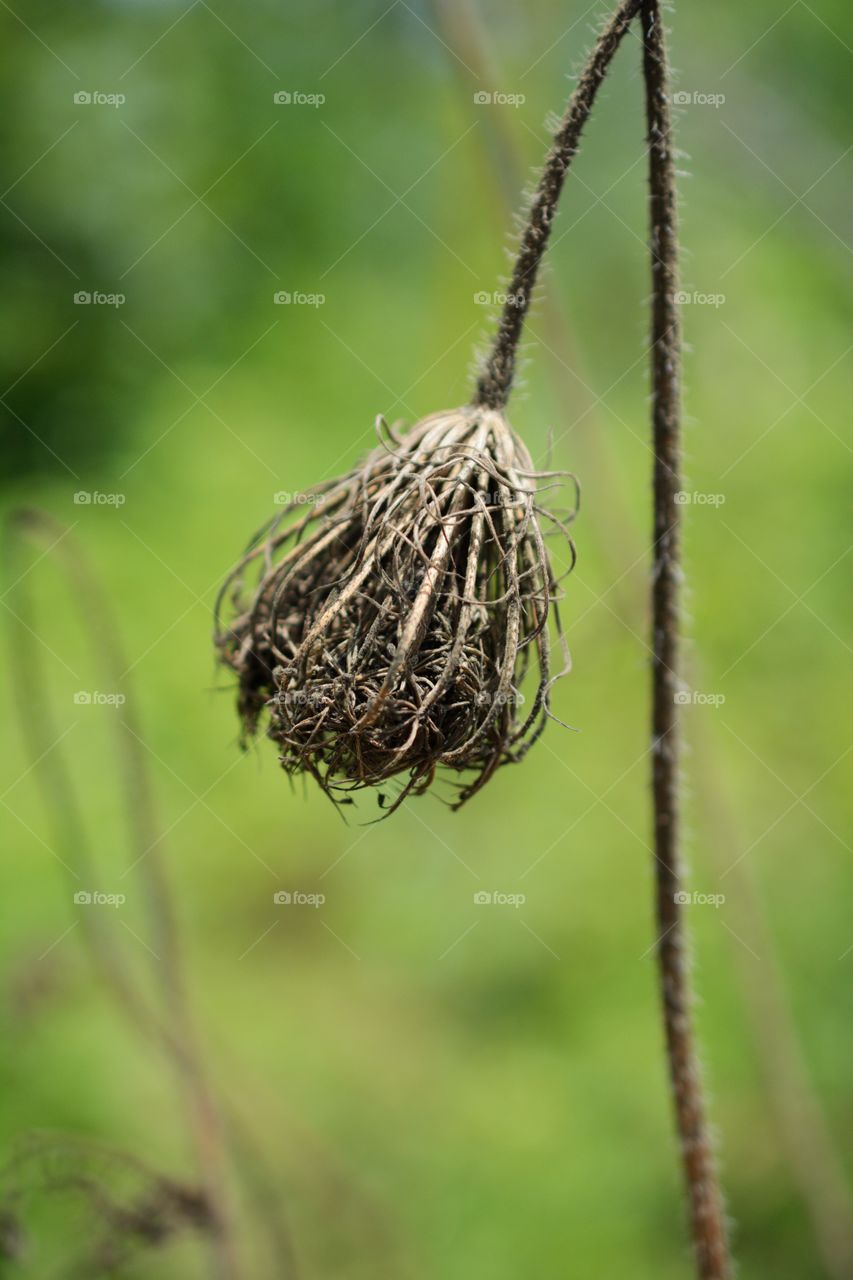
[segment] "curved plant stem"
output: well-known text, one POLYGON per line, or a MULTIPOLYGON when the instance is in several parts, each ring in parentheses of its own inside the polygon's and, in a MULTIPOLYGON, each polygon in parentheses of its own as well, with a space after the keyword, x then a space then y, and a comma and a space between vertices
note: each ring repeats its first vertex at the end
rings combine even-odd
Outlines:
POLYGON ((502 408, 508 400, 515 372, 517 349, 541 262, 547 247, 552 223, 568 169, 578 149, 581 135, 612 59, 640 6, 641 0, 624 0, 602 31, 582 71, 562 121, 555 135, 528 214, 492 350, 477 383, 475 403, 495 409, 502 408))
POLYGON ((677 224, 668 68, 659 0, 624 0, 602 31, 583 71, 555 137, 529 211, 493 347, 478 381, 475 403, 502 409, 511 391, 519 341, 565 177, 598 92, 618 46, 638 12, 641 18, 649 164, 650 243, 652 271, 651 375, 654 464, 652 610, 652 782, 656 863, 657 945, 668 1059, 690 1211, 691 1230, 699 1280, 729 1280, 731 1267, 722 1197, 716 1174, 693 1035, 687 944, 680 903, 681 863, 679 828, 679 742, 677 713, 680 613, 680 543, 676 495, 680 488, 680 333, 676 300, 678 280, 677 224))
POLYGON ((654 500, 652 592, 652 778, 657 893, 658 953, 667 1051, 684 1169, 698 1276, 703 1280, 725 1280, 731 1273, 724 1209, 715 1169, 692 1030, 691 994, 685 932, 680 902, 681 866, 679 823, 679 730, 677 714, 681 579, 678 492, 680 488, 680 333, 676 297, 678 283, 677 220, 668 72, 665 40, 658 0, 644 0, 641 10, 649 167, 652 292, 651 373, 654 462, 654 500))

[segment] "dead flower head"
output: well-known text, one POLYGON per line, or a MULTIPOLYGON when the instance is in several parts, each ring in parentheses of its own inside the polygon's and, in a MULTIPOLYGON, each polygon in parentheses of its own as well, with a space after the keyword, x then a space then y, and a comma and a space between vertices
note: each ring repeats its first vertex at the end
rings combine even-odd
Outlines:
POLYGON ((542 528, 564 535, 575 558, 567 527, 576 510, 551 514, 540 505, 541 493, 559 473, 535 473, 528 453, 500 410, 478 405, 430 415, 401 437, 385 429, 379 446, 353 472, 303 494, 258 534, 225 583, 218 600, 216 640, 221 659, 237 673, 244 736, 253 735, 264 717, 287 774, 309 773, 338 802, 349 792, 403 775, 404 783, 392 807, 428 788, 439 767, 474 776, 458 784, 456 808, 478 791, 501 764, 520 760, 540 734, 548 717, 551 685, 569 666, 556 605, 557 591, 542 528), (560 671, 553 670, 548 621, 553 614, 561 650, 560 671))

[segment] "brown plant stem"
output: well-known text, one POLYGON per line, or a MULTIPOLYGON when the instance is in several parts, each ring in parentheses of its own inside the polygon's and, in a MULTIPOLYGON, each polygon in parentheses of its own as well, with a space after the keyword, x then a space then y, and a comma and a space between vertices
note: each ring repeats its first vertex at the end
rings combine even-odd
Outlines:
MULTIPOLYGON (((561 412, 572 405, 572 423, 559 431, 554 444, 570 438, 573 453, 585 457, 572 470, 593 478, 597 470, 605 477, 608 492, 613 495, 607 520, 597 528, 597 540, 613 570, 615 579, 608 592, 617 617, 626 624, 636 607, 635 596, 619 558, 624 549, 637 547, 641 529, 630 513, 629 482, 619 470, 609 423, 592 388, 588 371, 584 369, 576 328, 568 312, 565 298, 554 291, 544 291, 541 300, 542 314, 540 332, 534 333, 528 319, 525 329, 550 358, 550 371, 554 393, 561 412)), ((460 56, 447 58, 448 71, 455 76, 461 104, 467 109, 470 99, 470 71, 484 84, 506 84, 504 72, 491 55, 488 32, 476 0, 429 0, 430 19, 447 47, 460 56)), ((503 229, 516 212, 517 194, 527 171, 526 156, 507 112, 487 111, 479 131, 484 153, 484 176, 494 184, 496 200, 485 202, 494 213, 496 226, 503 229)))
POLYGON ((503 407, 511 389, 519 340, 565 176, 610 61, 637 11, 641 13, 649 163, 652 296, 651 369, 654 466, 653 476, 652 665, 652 782, 656 867, 657 945, 667 1051, 690 1213, 691 1230, 699 1280, 729 1280, 731 1267, 722 1197, 717 1180, 692 1029, 692 1001, 684 924, 680 908, 681 864, 679 829, 679 746, 677 714, 681 576, 677 494, 680 488, 680 336, 676 298, 678 280, 676 203, 667 58, 658 0, 641 0, 639 5, 623 4, 605 27, 585 67, 553 143, 527 219, 494 346, 477 385, 477 403, 503 407))
POLYGON ((699 1280, 726 1280, 731 1271, 723 1202, 717 1179, 692 1028, 692 1004, 686 936, 679 898, 682 873, 679 822, 679 729, 677 713, 681 577, 678 491, 681 487, 680 412, 680 330, 676 298, 678 283, 677 219, 668 66, 659 0, 643 0, 641 12, 649 169, 652 288, 651 378, 654 461, 653 469, 652 666, 652 779, 658 937, 657 948, 668 1060, 689 1205, 691 1228, 699 1280))
MULTIPOLYGON (((811 1222, 818 1251, 831 1280, 846 1280, 853 1272, 853 1215, 850 1192, 830 1121, 809 1072, 772 929, 754 873, 747 860, 730 868, 739 888, 731 904, 742 904, 738 934, 755 939, 763 963, 759 974, 753 955, 732 932, 727 934, 739 979, 739 990, 748 1015, 745 1026, 768 1087, 767 1102, 787 1155, 787 1165, 811 1222)), ((616 494, 623 486, 604 421, 583 378, 565 309, 565 299, 548 293, 543 299, 543 345, 553 358, 552 373, 561 404, 587 400, 574 414, 577 425, 590 415, 594 431, 572 431, 573 446, 588 451, 587 465, 576 463, 578 473, 588 476, 598 470, 608 491, 616 494)), ((474 0, 430 0, 433 23, 447 46, 462 58, 448 58, 448 70, 455 74, 461 102, 470 102, 469 67, 483 84, 505 84, 502 71, 492 58, 486 26, 474 0)), ((718 748, 706 721, 697 717, 693 729, 696 778, 707 805, 707 831, 714 823, 723 833, 707 843, 719 874, 725 872, 730 859, 721 856, 739 843, 738 820, 717 762, 718 748)), ((487 173, 497 173, 496 194, 500 200, 499 221, 513 215, 517 190, 526 169, 522 151, 504 113, 491 112, 484 123, 488 131, 486 153, 492 164, 487 173)), ((635 612, 634 589, 625 585, 620 550, 637 544, 640 533, 626 502, 617 499, 611 506, 609 517, 596 534, 616 579, 609 592, 616 615, 624 621, 635 612)), ((697 675, 695 688, 708 687, 697 675)))
POLYGON ((562 121, 556 132, 529 210, 492 350, 478 380, 475 398, 476 404, 500 410, 506 403, 513 383, 518 345, 542 259, 546 250, 553 220, 568 170, 579 146, 580 138, 612 59, 640 6, 641 0, 624 0, 603 29, 583 68, 562 121))

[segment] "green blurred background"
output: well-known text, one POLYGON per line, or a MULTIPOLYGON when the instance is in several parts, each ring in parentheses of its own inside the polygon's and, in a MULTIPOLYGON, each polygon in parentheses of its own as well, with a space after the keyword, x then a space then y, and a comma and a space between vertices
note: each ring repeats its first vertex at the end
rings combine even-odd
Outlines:
MULTIPOLYGON (((98 575, 121 624, 133 704, 156 802, 154 846, 136 869, 117 752, 128 732, 116 708, 73 696, 117 691, 91 632, 80 626, 68 561, 18 546, 1 589, 9 633, 0 818, 6 852, 0 1125, 6 1157, 34 1129, 98 1140, 188 1182, 196 1177, 186 1113, 169 1061, 131 1026, 83 940, 92 919, 153 1001, 165 961, 147 901, 155 856, 166 866, 207 1071, 234 1135, 228 1157, 246 1276, 500 1280, 526 1275, 677 1280, 690 1274, 655 989, 647 751, 649 451, 642 85, 637 40, 625 41, 567 188, 511 414, 536 457, 579 472, 584 498, 564 612, 575 670, 556 692, 556 711, 581 733, 551 727, 523 768, 506 770, 458 816, 425 797, 378 826, 370 796, 344 822, 315 788, 290 788, 268 743, 241 757, 231 695, 211 660, 211 605, 219 579, 282 491, 295 492, 350 465, 371 442, 375 415, 407 420, 464 401, 495 310, 477 298, 501 285, 513 208, 546 148, 545 116, 561 107, 604 5, 435 0, 254 2, 3 3, 1 341, 3 506, 39 505, 65 524, 98 575), (98 872, 83 871, 68 799, 40 770, 67 761, 98 872), (54 721, 48 726, 18 670, 28 655, 54 721), (126 894, 123 907, 74 905, 78 889, 126 894), (276 890, 325 895, 323 906, 275 906, 276 890), (478 891, 526 895, 523 907, 475 905, 478 891), (121 305, 74 303, 78 292, 125 296, 121 305), (78 94, 124 95, 119 104, 74 101, 78 94), (122 496, 80 505, 76 493, 122 496)), ((692 892, 725 898, 687 906, 701 1000, 697 1013, 741 1274, 763 1280, 842 1280, 850 1263, 851 1008, 849 638, 849 159, 851 57, 842 2, 679 7, 669 16, 678 77, 685 305, 688 623, 686 821, 692 892)), ((37 1172, 25 1216, 28 1245, 6 1221, 6 1276, 94 1275, 87 1251, 103 1227, 86 1196, 57 1197, 37 1172)), ((96 1274, 188 1278, 212 1274, 209 1252, 192 1236, 96 1274)))

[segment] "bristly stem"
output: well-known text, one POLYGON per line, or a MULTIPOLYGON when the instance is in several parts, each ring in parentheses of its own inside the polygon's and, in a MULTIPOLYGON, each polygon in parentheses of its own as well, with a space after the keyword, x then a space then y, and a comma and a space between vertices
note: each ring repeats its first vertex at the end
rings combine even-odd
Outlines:
POLYGON ((568 169, 578 149, 581 135, 612 59, 640 6, 642 0, 624 0, 602 31, 582 71, 561 123, 555 135, 527 217, 493 347, 477 383, 475 404, 501 409, 508 400, 515 373, 517 350, 541 262, 547 247, 552 223, 568 169))
POLYGON ((681 487, 680 408, 680 330, 676 297, 678 286, 678 242, 669 76, 664 32, 658 0, 643 0, 641 13, 649 166, 652 297, 651 376, 654 459, 654 501, 652 593, 652 774, 658 939, 657 947, 668 1058, 699 1280, 729 1280, 731 1269, 724 1209, 716 1171, 693 1035, 689 962, 681 904, 681 859, 679 825, 679 732, 676 696, 678 691, 681 565, 677 494, 681 487))
POLYGON ((679 737, 677 717, 681 572, 677 493, 680 489, 680 331, 676 297, 678 285, 677 217, 668 64, 659 0, 624 0, 601 33, 585 65, 551 147, 527 217, 493 347, 477 383, 475 403, 499 410, 506 404, 513 383, 519 342, 563 185, 600 86, 635 15, 641 17, 649 163, 652 294, 651 368, 654 469, 652 612, 652 781, 656 863, 657 945, 667 1050, 699 1280, 728 1280, 732 1273, 723 1202, 715 1167, 694 1040, 686 936, 680 904, 682 874, 679 828, 679 737))

